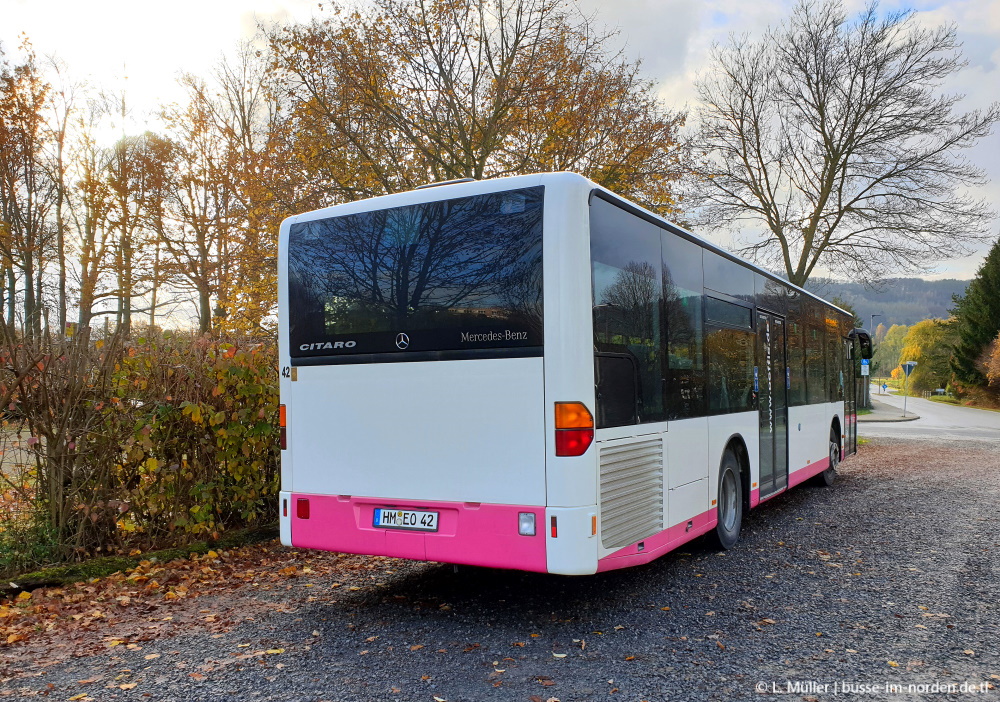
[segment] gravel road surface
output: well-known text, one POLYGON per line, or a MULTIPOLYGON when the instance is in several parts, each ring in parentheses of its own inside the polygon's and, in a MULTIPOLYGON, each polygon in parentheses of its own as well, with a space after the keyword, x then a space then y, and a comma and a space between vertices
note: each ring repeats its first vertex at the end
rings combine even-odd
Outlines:
POLYGON ((137 616, 130 645, 60 648, 58 631, 0 650, 0 698, 203 700, 523 700, 759 700, 792 691, 788 699, 916 699, 956 699, 972 684, 976 699, 999 699, 1000 663, 1000 580, 996 569, 1000 538, 1000 457, 990 444, 878 439, 844 464, 834 488, 802 487, 767 503, 747 517, 741 544, 724 554, 702 539, 645 567, 594 576, 571 578, 410 562, 287 551, 273 567, 319 568, 348 562, 362 566, 340 574, 295 577, 279 590, 264 591, 243 583, 225 595, 187 604, 226 626, 177 628, 168 636, 142 637, 147 620, 137 616), (955 695, 935 692, 954 684, 955 695))

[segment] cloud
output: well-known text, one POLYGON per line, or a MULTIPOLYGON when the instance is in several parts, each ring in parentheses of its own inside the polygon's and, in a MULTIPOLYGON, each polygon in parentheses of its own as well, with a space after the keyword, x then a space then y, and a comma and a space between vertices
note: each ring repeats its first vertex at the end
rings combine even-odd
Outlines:
MULTIPOLYGON (((671 0, 667 2, 652 0, 618 0, 613 4, 596 0, 580 0, 579 5, 586 13, 594 13, 597 22, 618 30, 617 45, 624 47, 627 55, 642 57, 645 73, 658 83, 660 95, 676 110, 696 106, 695 79, 710 66, 710 54, 713 44, 725 44, 732 35, 761 36, 768 27, 780 24, 789 14, 793 3, 788 0, 770 3, 750 3, 743 0, 671 0)), ((918 1, 891 0, 880 5, 880 12, 916 9, 916 22, 928 27, 951 23, 956 26, 968 67, 941 87, 945 93, 965 95, 959 106, 960 110, 984 109, 998 98, 995 88, 1000 82, 1000 0, 918 1)), ((987 185, 970 190, 970 195, 987 201, 996 210, 1000 204, 1000 129, 983 141, 972 152, 964 155, 987 172, 991 182, 987 185)), ((932 277, 972 277, 990 246, 985 244, 976 247, 971 256, 940 263, 932 277)), ((844 5, 850 15, 862 11, 869 0, 847 0, 844 5)), ((732 244, 724 233, 709 233, 722 245, 732 244)))
POLYGON ((601 0, 580 0, 579 6, 587 15, 593 15, 597 23, 619 32, 615 45, 624 48, 627 55, 642 58, 644 72, 659 84, 661 96, 678 109, 695 102, 694 79, 707 66, 712 44, 726 42, 730 34, 761 33, 768 25, 778 23, 784 15, 780 5, 775 3, 748 3, 741 0, 673 0, 666 2, 655 0, 619 0, 612 6, 601 0))

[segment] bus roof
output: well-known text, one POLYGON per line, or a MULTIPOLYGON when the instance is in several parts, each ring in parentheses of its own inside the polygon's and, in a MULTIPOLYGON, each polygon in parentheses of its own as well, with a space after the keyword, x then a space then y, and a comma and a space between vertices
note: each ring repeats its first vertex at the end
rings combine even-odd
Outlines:
POLYGON ((553 181, 570 179, 581 181, 590 187, 592 196, 596 195, 679 235, 736 263, 812 298, 830 308, 848 316, 852 314, 811 292, 791 283, 765 268, 741 258, 733 253, 645 208, 634 203, 578 173, 563 171, 510 176, 481 180, 462 179, 430 184, 414 189, 340 204, 291 216, 282 223, 283 228, 292 224, 324 218, 374 210, 405 206, 497 191, 509 188, 526 187, 553 181))

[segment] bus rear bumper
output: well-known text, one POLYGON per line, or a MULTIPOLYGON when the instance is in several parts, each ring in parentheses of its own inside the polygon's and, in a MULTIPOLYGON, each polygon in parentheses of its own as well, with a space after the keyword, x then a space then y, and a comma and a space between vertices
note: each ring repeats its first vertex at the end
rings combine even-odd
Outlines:
POLYGON ((288 494, 288 516, 282 515, 282 541, 294 547, 501 568, 546 572, 545 507, 474 503, 419 501, 350 496, 282 493, 282 506, 288 494), (437 531, 373 527, 375 509, 435 511, 438 515, 437 531), (535 514, 535 536, 518 534, 519 514, 526 512, 535 514), (308 507, 300 510, 299 501, 307 501, 308 507))

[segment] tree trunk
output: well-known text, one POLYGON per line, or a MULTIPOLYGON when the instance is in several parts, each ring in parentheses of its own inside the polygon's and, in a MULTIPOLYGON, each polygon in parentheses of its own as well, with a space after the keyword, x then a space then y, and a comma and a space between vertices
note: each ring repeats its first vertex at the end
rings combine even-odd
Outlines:
POLYGON ((155 326, 155 322, 157 301, 157 297, 159 278, 159 267, 160 251, 159 240, 154 243, 154 256, 152 274, 151 301, 150 302, 149 322, 150 334, 155 326))
POLYGON ((7 300, 7 322, 9 327, 13 328, 15 321, 16 291, 16 279, 14 273, 13 267, 9 267, 7 270, 8 287, 7 292, 8 299, 7 300))
POLYGON ((35 294, 36 298, 35 303, 36 314, 35 319, 35 330, 37 338, 45 338, 42 334, 44 321, 44 329, 47 335, 49 323, 48 320, 48 314, 44 304, 43 296, 42 273, 46 263, 40 259, 36 273, 35 282, 35 294))
POLYGON ((211 295, 207 285, 202 284, 199 288, 199 331, 203 334, 208 333, 211 329, 211 295))
POLYGON ((84 268, 81 284, 79 305, 78 322, 78 334, 89 328, 93 316, 94 294, 94 282, 91 280, 90 271, 84 268))
POLYGON ((131 334, 131 300, 133 281, 133 265, 131 248, 129 242, 125 241, 123 244, 123 266, 121 271, 120 290, 120 329, 126 338, 131 334))
POLYGON ((38 311, 36 306, 35 283, 33 265, 30 252, 25 252, 25 256, 23 272, 24 276, 23 287, 24 301, 23 299, 24 317, 24 333, 25 339, 32 339, 36 337, 34 333, 38 311))
MULTIPOLYGON (((59 183, 58 190, 56 208, 58 276, 58 321, 60 334, 65 334, 67 321, 67 298, 66 294, 67 272, 65 244, 65 227, 62 212, 64 193, 63 183, 59 183)), ((62 171, 61 156, 60 156, 60 175, 62 171)))

